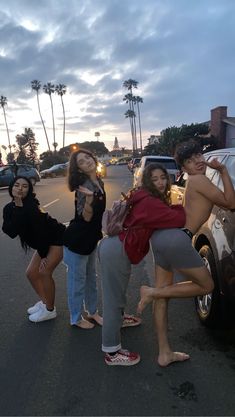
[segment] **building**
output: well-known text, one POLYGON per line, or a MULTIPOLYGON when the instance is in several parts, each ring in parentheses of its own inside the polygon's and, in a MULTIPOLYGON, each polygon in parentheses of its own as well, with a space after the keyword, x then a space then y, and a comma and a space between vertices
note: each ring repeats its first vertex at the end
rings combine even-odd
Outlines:
POLYGON ((211 110, 210 132, 211 136, 213 136, 218 139, 218 148, 224 148, 235 147, 235 117, 227 117, 227 106, 219 106, 211 110))
POLYGON ((161 137, 161 135, 149 135, 151 136, 147 139, 149 143, 148 144, 148 145, 152 145, 156 143, 158 143, 158 142, 161 137))

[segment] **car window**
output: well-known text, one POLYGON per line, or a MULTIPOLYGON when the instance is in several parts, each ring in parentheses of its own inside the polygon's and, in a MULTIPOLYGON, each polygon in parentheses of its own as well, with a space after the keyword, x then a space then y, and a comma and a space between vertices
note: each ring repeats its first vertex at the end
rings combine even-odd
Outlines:
POLYGON ((230 175, 232 179, 233 184, 235 185, 235 155, 230 155, 227 160, 226 166, 230 175))
POLYGON ((146 161, 145 166, 149 165, 151 163, 159 163, 163 165, 166 169, 177 169, 177 166, 175 161, 173 160, 175 159, 168 159, 160 158, 162 159, 152 158, 147 158, 146 161))
MULTIPOLYGON (((219 175, 218 171, 215 170, 209 167, 207 167, 206 172, 206 176, 215 184, 217 184, 219 180, 219 175)), ((212 159, 216 158, 219 162, 221 162, 225 159, 225 155, 223 154, 215 154, 217 155, 212 155, 207 158, 205 154, 205 158, 209 163, 212 159)))
POLYGON ((22 170, 29 171, 31 170, 31 166, 27 165, 25 165, 21 167, 24 169, 22 170))
MULTIPOLYGON (((231 177, 234 187, 235 189, 235 155, 230 155, 227 160, 226 162, 226 166, 231 177)), ((224 190, 223 183, 221 177, 219 177, 218 187, 222 190, 224 190)))
POLYGON ((10 168, 6 168, 8 169, 4 169, 1 171, 1 175, 11 175, 12 172, 10 168))
POLYGON ((16 173, 21 175, 26 172, 26 168, 21 166, 19 166, 17 171, 18 172, 16 173))

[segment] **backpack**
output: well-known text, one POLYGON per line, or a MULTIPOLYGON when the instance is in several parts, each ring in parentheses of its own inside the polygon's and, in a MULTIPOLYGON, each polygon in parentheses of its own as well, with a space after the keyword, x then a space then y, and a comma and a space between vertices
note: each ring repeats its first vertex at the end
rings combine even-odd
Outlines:
POLYGON ((102 221, 102 229, 105 234, 109 236, 115 236, 119 234, 123 229, 123 225, 126 217, 129 212, 131 207, 130 202, 128 197, 122 193, 124 200, 114 201, 111 209, 106 209, 103 214, 102 221))

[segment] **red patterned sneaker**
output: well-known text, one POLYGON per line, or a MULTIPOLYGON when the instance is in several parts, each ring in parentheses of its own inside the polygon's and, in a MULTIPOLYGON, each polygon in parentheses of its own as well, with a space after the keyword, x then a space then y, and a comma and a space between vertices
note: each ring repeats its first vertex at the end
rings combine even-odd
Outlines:
POLYGON ((142 321, 141 318, 131 315, 124 314, 123 321, 123 323, 121 327, 123 328, 128 327, 134 327, 140 325, 142 321))
POLYGON ((121 349, 113 355, 111 355, 108 353, 105 354, 105 362, 107 365, 114 366, 131 366, 136 364, 139 363, 140 359, 140 355, 138 353, 130 352, 127 350, 121 349))

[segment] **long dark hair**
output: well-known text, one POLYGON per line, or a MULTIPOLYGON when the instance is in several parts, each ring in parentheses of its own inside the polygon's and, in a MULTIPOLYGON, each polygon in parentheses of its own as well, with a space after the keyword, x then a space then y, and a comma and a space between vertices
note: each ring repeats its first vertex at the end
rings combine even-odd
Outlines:
MULTIPOLYGON (((34 193, 33 186, 30 180, 26 177, 19 175, 12 180, 12 181, 9 186, 8 191, 12 199, 14 199, 13 195, 12 194, 12 189, 17 180, 21 179, 25 180, 28 184, 29 188, 27 196, 22 200, 23 206, 24 207, 28 208, 30 210, 35 210, 35 209, 39 210, 39 202, 36 197, 36 194, 34 193)), ((22 248, 26 251, 30 248, 29 247, 25 241, 23 235, 19 234, 20 239, 22 248)))
POLYGON ((165 203, 168 205, 172 204, 171 203, 171 184, 170 177, 165 167, 162 165, 158 163, 151 163, 144 168, 142 179, 142 188, 143 188, 149 192, 154 196, 159 198, 165 203), (154 185, 152 181, 152 171, 158 169, 162 171, 165 175, 167 179, 167 183, 165 191, 163 194, 158 191, 154 185))
POLYGON ((88 175, 84 173, 80 170, 79 169, 77 165, 77 155, 81 153, 84 153, 88 155, 93 159, 97 166, 97 160, 95 156, 89 150, 80 148, 80 149, 72 153, 70 157, 68 172, 68 186, 70 190, 70 191, 74 191, 78 186, 83 184, 89 177, 88 175))

